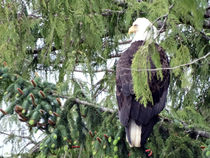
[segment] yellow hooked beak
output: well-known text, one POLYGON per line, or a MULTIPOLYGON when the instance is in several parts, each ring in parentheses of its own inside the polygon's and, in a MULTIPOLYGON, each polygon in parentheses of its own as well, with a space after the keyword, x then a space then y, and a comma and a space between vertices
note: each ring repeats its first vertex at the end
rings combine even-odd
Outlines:
POLYGON ((137 26, 131 26, 129 29, 128 34, 136 33, 137 31, 137 26))

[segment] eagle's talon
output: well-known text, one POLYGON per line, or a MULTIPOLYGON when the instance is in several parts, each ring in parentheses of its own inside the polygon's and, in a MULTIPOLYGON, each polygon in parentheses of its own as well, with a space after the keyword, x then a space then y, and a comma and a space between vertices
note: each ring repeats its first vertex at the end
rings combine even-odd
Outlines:
POLYGON ((149 151, 151 152, 148 154, 149 158, 152 154, 152 151, 149 151))
POLYGON ((146 149, 145 152, 148 153, 148 157, 150 157, 152 154, 152 150, 150 149, 146 149))

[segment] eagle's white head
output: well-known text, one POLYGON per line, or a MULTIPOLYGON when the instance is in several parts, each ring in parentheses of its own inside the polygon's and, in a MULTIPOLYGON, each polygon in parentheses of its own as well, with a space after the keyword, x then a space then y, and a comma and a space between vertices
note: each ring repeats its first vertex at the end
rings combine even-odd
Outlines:
POLYGON ((133 23, 133 24, 129 29, 128 33, 130 34, 134 33, 135 34, 133 39, 132 42, 141 40, 145 41, 144 40, 152 39, 156 38, 157 34, 157 30, 156 28, 148 19, 144 18, 137 18, 133 23))

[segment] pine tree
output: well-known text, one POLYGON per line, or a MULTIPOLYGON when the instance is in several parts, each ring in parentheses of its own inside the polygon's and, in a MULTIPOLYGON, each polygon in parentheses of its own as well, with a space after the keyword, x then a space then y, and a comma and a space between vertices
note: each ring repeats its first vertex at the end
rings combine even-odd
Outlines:
MULTIPOLYGON (((206 158, 210 156, 210 92, 209 88, 210 74, 209 64, 210 46, 210 13, 209 1, 199 0, 146 0, 142 1, 130 0, 91 0, 87 1, 79 0, 71 0, 49 1, 43 0, 11 1, 1 1, 0 16, 0 116, 2 124, 0 130, 0 134, 8 135, 7 141, 12 140, 14 146, 21 146, 12 154, 28 157, 95 157, 115 158, 132 157, 147 157, 142 149, 130 148, 125 139, 125 132, 119 121, 117 114, 117 104, 115 96, 115 67, 122 50, 129 41, 127 35, 128 28, 137 17, 146 17, 157 27, 159 32, 157 40, 170 57, 171 78, 167 105, 160 115, 160 121, 155 126, 152 134, 145 145, 153 151, 152 157, 169 157, 180 158, 201 157, 206 158), (14 123, 21 128, 27 125, 30 135, 26 137, 12 133, 7 133, 3 129, 14 123), (38 130, 44 137, 38 142, 32 137, 38 130), (24 149, 29 145, 23 141, 27 140, 34 145, 29 151, 24 149), (102 79, 95 79, 100 75, 102 79), (83 77, 89 79, 84 81, 83 77)), ((145 98, 144 103, 150 99, 146 84, 141 89, 136 83, 147 83, 147 71, 143 71, 148 68, 144 58, 139 53, 143 51, 147 53, 150 48, 155 52, 153 44, 144 46, 144 50, 138 50, 131 69, 143 70, 133 74, 134 86, 139 96, 145 98)), ((160 66, 159 57, 153 54, 152 59, 158 69, 160 66)))

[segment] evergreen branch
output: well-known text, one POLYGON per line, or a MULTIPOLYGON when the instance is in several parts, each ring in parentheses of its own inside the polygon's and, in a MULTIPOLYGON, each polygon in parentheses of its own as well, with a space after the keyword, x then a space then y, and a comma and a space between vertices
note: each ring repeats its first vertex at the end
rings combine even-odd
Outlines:
POLYGON ((25 150, 27 146, 31 144, 31 142, 28 142, 18 153, 17 155, 19 155, 23 152, 24 148, 25 150))
POLYGON ((206 29, 210 29, 210 20, 208 19, 206 20, 204 20, 203 28, 204 27, 206 29))
MULTIPOLYGON (((81 100, 77 98, 73 98, 75 99, 71 99, 80 105, 82 104, 83 105, 92 107, 100 110, 104 112, 115 113, 117 113, 117 110, 114 110, 109 108, 103 107, 99 107, 98 105, 91 103, 90 103, 86 101, 81 100)), ((190 132, 198 134, 196 135, 199 136, 207 138, 210 138, 210 132, 204 131, 205 130, 195 129, 189 128, 189 127, 186 123, 182 121, 181 123, 183 124, 185 131, 186 129, 188 133, 190 132)), ((168 119, 170 118, 165 118, 161 117, 162 121, 164 121, 168 122, 168 121, 173 123, 173 120, 168 119)), ((65 98, 67 98, 66 96, 65 98)))
POLYGON ((181 122, 184 127, 185 130, 186 128, 188 134, 189 133, 194 133, 198 136, 195 137, 201 136, 206 138, 210 138, 210 132, 204 131, 199 129, 195 129, 189 128, 189 124, 188 126, 185 122, 181 121, 181 122))
POLYGON ((205 18, 210 18, 210 5, 209 8, 208 6, 204 15, 205 18))
MULTIPOLYGON (((86 101, 81 100, 77 98, 73 98, 75 99, 71 99, 80 105, 82 104, 83 105, 92 107, 100 110, 104 112, 115 113, 117 113, 117 110, 114 110, 109 108, 103 107, 99 107, 98 105, 91 103, 90 103, 86 101)), ((188 126, 185 122, 182 121, 181 123, 183 124, 185 131, 186 129, 188 133, 190 132, 198 134, 196 135, 199 136, 207 138, 210 138, 210 132, 204 131, 205 130, 195 129, 189 128, 189 124, 188 126)), ((168 121, 173 123, 173 120, 171 120, 168 118, 164 118, 160 116, 163 122, 164 121, 168 122, 168 121)), ((66 96, 65 98, 67 98, 66 96)))
POLYGON ((156 37, 157 39, 164 30, 166 26, 166 23, 168 19, 168 16, 170 12, 174 5, 173 3, 170 7, 169 5, 168 12, 168 13, 162 16, 157 18, 153 23, 154 26, 154 23, 159 21, 160 19, 164 18, 163 23, 162 21, 162 26, 160 28, 156 37))
POLYGON ((17 137, 30 140, 31 142, 31 143, 36 144, 38 143, 33 140, 32 139, 30 136, 24 136, 18 135, 11 133, 10 134, 5 132, 0 131, 0 134, 6 135, 12 137, 10 136, 15 137, 17 137))
MULTIPOLYGON (((97 73, 100 72, 114 72, 114 70, 112 69, 102 69, 98 70, 94 70, 93 72, 97 73)), ((87 70, 74 69, 74 72, 78 72, 85 73, 83 72, 87 73, 89 71, 87 70)))
MULTIPOLYGON (((166 26, 166 21, 168 18, 169 13, 172 8, 173 8, 174 4, 173 3, 170 7, 169 5, 168 12, 168 13, 164 15, 159 17, 154 21, 153 22, 152 24, 154 25, 155 23, 164 18, 164 21, 162 26, 160 27, 163 28, 164 28, 165 24, 166 26)), ((162 29, 159 30, 161 31, 162 29)))
MULTIPOLYGON (((104 107, 101 107, 96 104, 92 103, 82 100, 81 100, 77 98, 71 98, 71 102, 72 101, 78 104, 79 105, 89 106, 100 110, 104 112, 114 113, 117 112, 116 110, 104 107)), ((68 96, 57 96, 56 94, 56 98, 57 97, 68 99, 70 97, 68 96)))
MULTIPOLYGON (((104 107, 99 107, 98 105, 91 103, 90 103, 86 101, 81 100, 77 98, 73 99, 71 99, 80 105, 82 104, 83 105, 92 107, 100 110, 104 112, 115 113, 117 113, 117 110, 112 109, 104 107)), ((183 124, 184 128, 185 129, 187 133, 194 133, 198 136, 204 137, 206 138, 210 138, 210 132, 205 131, 200 129, 195 129, 189 128, 189 125, 182 121, 180 122, 183 124)), ((165 118, 164 116, 164 118, 160 116, 161 120, 165 122, 169 122, 174 123, 174 121, 168 118, 165 118)), ((67 98, 66 96, 65 98, 67 98)))
POLYGON ((118 42, 119 45, 129 44, 132 40, 128 40, 126 41, 118 42))
POLYGON ((124 14, 124 11, 117 11, 109 9, 104 9, 106 10, 103 10, 101 14, 103 15, 101 16, 112 16, 114 14, 120 14, 118 15, 124 14))
POLYGON ((84 106, 89 106, 100 110, 104 112, 106 112, 113 113, 117 111, 109 108, 103 107, 99 107, 98 105, 91 103, 90 103, 86 101, 81 100, 77 98, 75 98, 72 100, 79 104, 86 105, 84 106))
MULTIPOLYGON (((27 50, 27 53, 30 54, 40 54, 41 52, 44 48, 38 48, 40 49, 36 49, 32 50, 32 49, 27 50)), ((57 50, 58 50, 56 47, 52 46, 51 51, 52 52, 56 51, 57 50)))
POLYGON ((40 145, 43 141, 44 140, 48 137, 46 137, 44 138, 31 148, 29 153, 33 153, 38 151, 40 147, 40 145))
POLYGON ((193 129, 189 132, 194 132, 197 136, 198 137, 199 136, 207 138, 210 138, 210 132, 205 131, 197 129, 193 129))
POLYGON ((118 58, 122 55, 120 54, 113 54, 108 56, 110 57, 108 58, 118 58))
MULTIPOLYGON (((103 92, 107 92, 108 94, 108 91, 106 91, 107 86, 103 87, 102 84, 103 86, 104 79, 105 77, 102 78, 102 79, 98 81, 94 86, 93 84, 93 89, 95 90, 93 96, 93 98, 95 98, 100 94, 103 92)), ((114 73, 114 70, 113 71, 114 73)))
POLYGON ((30 18, 33 19, 41 19, 43 17, 40 15, 31 14, 27 16, 30 18))
MULTIPOLYGON (((195 133, 196 135, 196 137, 201 136, 201 137, 210 138, 210 132, 209 132, 199 129, 193 128, 195 129, 188 127, 190 126, 186 123, 182 121, 179 122, 183 125, 183 129, 187 130, 184 132, 191 133, 195 133)), ((172 123, 176 124, 175 123, 171 118, 164 117, 159 115, 160 118, 162 122, 166 122, 174 124, 172 123)))
MULTIPOLYGON (((210 41, 210 37, 205 34, 204 32, 200 31, 200 33, 204 39, 210 41)), ((210 26, 210 21, 209 23, 209 28, 210 26)))
MULTIPOLYGON (((179 65, 177 66, 172 67, 168 68, 162 68, 148 69, 134 69, 134 71, 152 71, 167 70, 172 70, 182 67, 188 66, 194 64, 199 61, 207 58, 210 54, 210 52, 207 53, 207 54, 203 56, 188 63, 179 65)), ((130 68, 120 67, 123 69, 130 70, 132 69, 130 68)))

